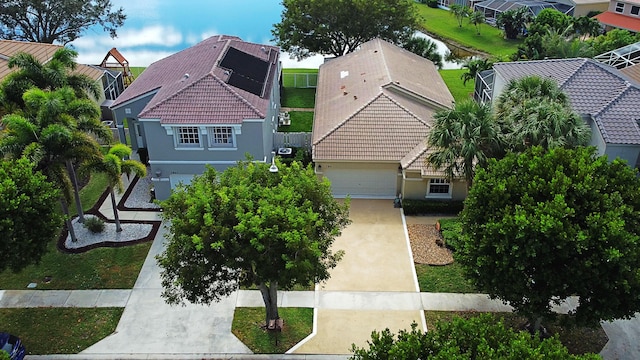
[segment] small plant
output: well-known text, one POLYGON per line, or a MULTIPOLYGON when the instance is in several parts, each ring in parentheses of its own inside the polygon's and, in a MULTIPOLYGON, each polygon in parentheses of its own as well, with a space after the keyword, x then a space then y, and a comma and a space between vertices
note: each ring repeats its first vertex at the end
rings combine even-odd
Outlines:
POLYGON ((104 231, 105 225, 104 221, 101 219, 97 217, 87 217, 85 220, 84 225, 89 231, 95 234, 96 233, 100 233, 104 231))

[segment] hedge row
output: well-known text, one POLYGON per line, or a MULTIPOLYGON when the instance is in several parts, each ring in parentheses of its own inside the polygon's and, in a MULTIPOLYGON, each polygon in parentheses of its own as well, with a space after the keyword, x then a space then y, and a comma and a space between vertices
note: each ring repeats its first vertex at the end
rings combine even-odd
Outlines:
POLYGON ((417 215, 440 214, 458 215, 464 206, 463 201, 449 201, 427 200, 417 200, 405 199, 402 203, 405 215, 417 215))

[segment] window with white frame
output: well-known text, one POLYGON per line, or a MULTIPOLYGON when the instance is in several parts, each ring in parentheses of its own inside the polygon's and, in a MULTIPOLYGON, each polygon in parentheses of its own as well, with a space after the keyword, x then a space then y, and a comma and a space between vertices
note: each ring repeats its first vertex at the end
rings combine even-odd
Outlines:
POLYGON ((208 128, 209 142, 209 147, 234 147, 233 127, 227 127, 219 126, 215 127, 208 128))
POLYGON ((617 2, 616 4, 615 11, 619 13, 623 13, 624 12, 624 8, 625 4, 620 2, 617 2))
POLYGON ((179 147, 200 147, 200 140, 199 131, 198 127, 178 127, 176 133, 176 145, 179 147))
POLYGON ((448 179, 444 178, 434 178, 429 180, 429 183, 427 196, 444 196, 449 195, 450 191, 450 183, 448 179))
POLYGON ((632 15, 636 15, 636 16, 640 14, 640 6, 632 6, 631 9, 631 13, 632 15))

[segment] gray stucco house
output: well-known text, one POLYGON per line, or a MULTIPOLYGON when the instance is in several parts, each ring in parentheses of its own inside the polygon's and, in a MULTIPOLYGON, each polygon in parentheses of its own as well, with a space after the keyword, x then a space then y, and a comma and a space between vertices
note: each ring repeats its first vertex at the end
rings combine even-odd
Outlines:
POLYGON ((632 78, 612 67, 590 59, 576 58, 578 59, 561 59, 504 63, 494 64, 493 68, 477 75, 474 97, 479 102, 488 103, 497 98, 510 80, 532 75, 536 75, 553 79, 569 98, 573 110, 579 113, 592 130, 591 146, 596 146, 600 155, 606 155, 611 159, 620 158, 626 160, 630 166, 638 166, 640 146, 640 85, 632 78))
POLYGON ((180 182, 188 183, 194 175, 202 173, 208 164, 221 171, 243 159, 248 152, 257 161, 271 162, 273 147, 273 136, 277 129, 280 106, 280 72, 279 51, 278 47, 246 42, 237 37, 221 35, 209 38, 191 47, 151 64, 116 100, 111 107, 116 120, 122 142, 127 141, 124 129, 125 118, 128 124, 131 147, 141 153, 148 152, 150 171, 157 199, 164 199, 168 197, 172 188, 180 182))

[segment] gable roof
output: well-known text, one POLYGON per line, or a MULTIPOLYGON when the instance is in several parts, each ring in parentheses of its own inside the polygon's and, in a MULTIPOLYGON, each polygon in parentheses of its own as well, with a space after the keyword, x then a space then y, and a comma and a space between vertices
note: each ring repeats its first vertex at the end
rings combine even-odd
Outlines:
POLYGON ((637 123, 638 115, 638 102, 634 102, 635 93, 640 91, 637 84, 616 69, 598 62, 591 59, 555 59, 553 60, 527 61, 494 64, 494 69, 506 82, 526 76, 536 75, 553 79, 558 83, 559 88, 566 93, 574 110, 580 114, 590 116, 596 123, 606 143, 627 144, 640 144, 640 128, 637 123))
POLYGON ((152 95, 151 99, 140 113, 138 118, 158 118, 164 124, 240 123, 247 118, 265 118, 269 104, 270 90, 277 78, 279 51, 277 47, 245 42, 237 37, 221 35, 208 38, 193 46, 151 64, 115 101, 112 108, 118 108, 141 97, 152 95), (255 64, 264 64, 263 71, 255 72, 255 64), (225 61, 227 53, 233 61, 225 61), (264 76, 261 80, 254 78, 264 76))
POLYGON ((606 11, 595 16, 594 18, 604 25, 608 25, 617 28, 624 29, 635 32, 640 32, 640 18, 635 17, 631 15, 625 15, 610 11, 606 11))
MULTIPOLYGON (((42 43, 8 40, 0 40, 0 81, 6 77, 9 74, 17 70, 8 68, 9 59, 13 56, 19 53, 28 53, 35 57, 39 62, 44 64, 51 60, 55 52, 64 46, 42 43)), ((73 73, 86 75, 92 79, 96 80, 100 79, 103 74, 102 70, 86 65, 78 64, 73 73)))
POLYGON ((314 159, 352 161, 369 161, 398 162, 412 149, 426 139, 434 112, 452 106, 453 98, 432 62, 380 39, 374 39, 361 45, 360 50, 332 60, 320 66, 318 80, 312 139, 314 159))

